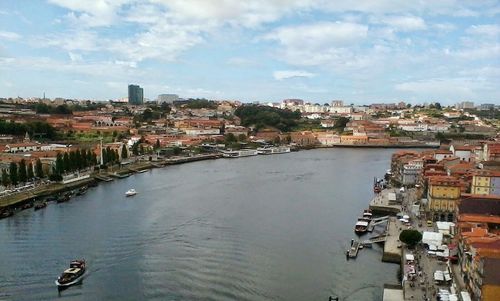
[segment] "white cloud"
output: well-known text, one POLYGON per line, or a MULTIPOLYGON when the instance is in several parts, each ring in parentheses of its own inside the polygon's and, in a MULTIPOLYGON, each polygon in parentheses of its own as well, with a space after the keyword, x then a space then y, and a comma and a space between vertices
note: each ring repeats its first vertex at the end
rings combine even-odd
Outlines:
POLYGON ((11 41, 20 39, 21 37, 20 35, 14 32, 4 31, 0 31, 0 39, 9 40, 11 41))
POLYGON ((496 24, 485 24, 483 25, 473 25, 466 30, 466 33, 473 35, 485 36, 493 38, 498 38, 500 35, 500 26, 496 24))
POLYGON ((411 31, 424 30, 428 27, 425 22, 422 18, 413 16, 387 16, 389 17, 384 17, 378 22, 386 24, 392 28, 397 31, 411 31))
POLYGON ((326 46, 345 46, 355 44, 365 39, 367 35, 368 30, 367 26, 355 23, 337 22, 321 22, 317 23, 304 25, 284 27, 279 28, 266 35, 264 39, 275 40, 280 42, 283 46, 288 47, 314 49, 320 49, 326 46))
POLYGON ((280 71, 277 71, 273 72, 273 77, 277 80, 282 80, 292 78, 302 77, 305 78, 310 78, 315 76, 315 74, 306 71, 298 70, 284 70, 280 71))
POLYGON ((469 98, 473 99, 480 95, 492 95, 497 94, 494 83, 484 79, 470 78, 465 77, 463 78, 437 78, 406 82, 397 84, 395 86, 395 90, 404 92, 408 92, 415 95, 423 97, 429 97, 451 101, 458 99, 469 98))
POLYGON ((75 62, 79 62, 83 61, 82 55, 71 52, 68 52, 68 54, 70 58, 71 61, 75 62))

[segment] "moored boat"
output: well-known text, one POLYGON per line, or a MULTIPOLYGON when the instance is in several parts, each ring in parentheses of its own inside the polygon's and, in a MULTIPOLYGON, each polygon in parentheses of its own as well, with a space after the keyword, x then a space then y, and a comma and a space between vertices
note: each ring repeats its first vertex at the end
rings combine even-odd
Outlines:
POLYGON ((31 202, 28 202, 21 206, 21 210, 23 210, 28 209, 33 207, 35 205, 31 202))
POLYGON ((55 282, 59 289, 71 286, 78 283, 83 280, 83 276, 86 270, 86 263, 84 259, 80 260, 74 260, 70 262, 70 267, 63 272, 58 278, 55 282))
POLYGON ((9 209, 5 209, 5 210, 0 211, 0 219, 9 217, 14 215, 14 212, 13 211, 9 209))
POLYGON ((366 233, 368 228, 369 222, 364 220, 361 220, 361 219, 356 222, 354 230, 356 234, 362 234, 366 233))
POLYGON ((78 190, 76 193, 77 197, 78 196, 84 195, 87 191, 87 187, 85 186, 79 189, 78 190))
POLYGON ((130 196, 136 195, 138 193, 134 190, 136 189, 129 189, 125 194, 127 197, 130 196))
POLYGON ((34 210, 36 211, 44 208, 47 206, 47 202, 43 201, 43 202, 38 203, 34 206, 34 210))

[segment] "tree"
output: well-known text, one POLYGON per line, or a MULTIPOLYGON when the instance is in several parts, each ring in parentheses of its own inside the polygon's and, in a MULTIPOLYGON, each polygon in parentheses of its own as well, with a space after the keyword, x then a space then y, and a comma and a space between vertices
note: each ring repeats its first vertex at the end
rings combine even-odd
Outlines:
POLYGON ((239 134, 238 136, 238 140, 243 142, 247 140, 247 136, 244 134, 239 134))
POLYGON ((9 168, 9 173, 10 181, 13 185, 17 185, 19 180, 18 177, 18 168, 16 163, 15 162, 11 162, 9 168))
POLYGON ((62 171, 58 170, 59 175, 60 174, 64 174, 62 173, 67 172, 71 170, 72 162, 71 164, 70 158, 70 154, 67 152, 65 152, 63 158, 63 167, 62 171))
POLYGON ((44 176, 42 163, 41 162, 38 158, 35 164, 35 173, 36 177, 41 178, 45 177, 44 176))
POLYGON ((24 159, 22 159, 19 164, 18 171, 19 176, 19 180, 22 184, 23 183, 27 182, 27 176, 26 163, 24 159))
POLYGON ((119 162, 119 158, 120 160, 119 154, 117 149, 116 148, 113 152, 114 155, 113 156, 114 162, 119 162))
POLYGON ((27 176, 29 180, 32 180, 34 178, 33 165, 31 162, 28 164, 27 171, 27 176))
POLYGON ((64 173, 65 167, 64 158, 63 160, 63 155, 61 153, 57 153, 56 160, 56 168, 55 172, 56 174, 60 174, 64 173))
POLYGON ((335 128, 344 129, 349 121, 349 118, 345 117, 339 117, 335 122, 334 126, 335 128))
POLYGON ((155 149, 159 149, 161 147, 159 139, 156 140, 155 149))
POLYGON ((139 142, 137 142, 133 144, 132 147, 132 152, 136 157, 139 153, 139 142))
POLYGON ((129 158, 128 157, 127 147, 125 143, 122 147, 121 152, 121 156, 122 160, 125 159, 129 158))
POLYGON ((83 168, 84 168, 83 161, 81 154, 80 149, 77 149, 75 152, 75 161, 76 169, 79 170, 83 168))
POLYGON ((437 110, 441 110, 442 108, 440 103, 438 102, 437 101, 434 105, 434 106, 437 110))
POLYGON ((237 140, 234 134, 230 133, 229 133, 225 135, 225 142, 228 143, 232 143, 237 142, 237 140))
POLYGON ((108 159, 107 153, 107 149, 103 148, 102 147, 101 159, 103 160, 101 160, 104 166, 105 165, 106 165, 108 161, 107 159, 108 159))
POLYGON ((419 242, 422 240, 422 233, 416 230, 410 229, 408 230, 404 230, 400 233, 399 240, 404 243, 408 245, 409 247, 413 247, 419 242))
POLYGON ((6 170, 2 170, 2 176, 1 181, 2 179, 2 185, 5 187, 9 185, 10 184, 10 180, 9 175, 6 170))
POLYGON ((70 172, 77 170, 78 166, 77 167, 78 161, 77 163, 76 153, 75 151, 71 151, 69 154, 69 162, 70 164, 69 171, 72 171, 70 172))

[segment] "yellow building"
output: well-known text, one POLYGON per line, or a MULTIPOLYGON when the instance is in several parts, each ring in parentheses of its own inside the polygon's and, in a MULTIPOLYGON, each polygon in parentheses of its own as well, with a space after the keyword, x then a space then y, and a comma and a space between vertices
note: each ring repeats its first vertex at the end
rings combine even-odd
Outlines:
POLYGON ((472 194, 487 195, 500 195, 500 172, 496 171, 485 170, 481 170, 474 173, 472 182, 471 191, 472 194))
POLYGON ((460 198, 461 192, 461 185, 459 180, 453 177, 447 176, 433 176, 429 178, 428 187, 428 210, 433 220, 446 221, 444 220, 453 221, 454 217, 455 209, 457 203, 460 198))

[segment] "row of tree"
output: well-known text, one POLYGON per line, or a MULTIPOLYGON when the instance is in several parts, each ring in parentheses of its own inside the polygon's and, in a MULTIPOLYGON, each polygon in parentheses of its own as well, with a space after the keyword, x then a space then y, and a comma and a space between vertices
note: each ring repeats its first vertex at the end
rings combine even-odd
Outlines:
POLYGON ((16 185, 20 183, 25 183, 35 178, 35 176, 39 178, 43 178, 44 176, 42 165, 40 159, 36 160, 35 169, 30 161, 27 165, 25 160, 23 158, 19 163, 11 162, 9 168, 9 172, 2 170, 1 180, 3 186, 7 186, 11 184, 16 185))
POLYGON ((8 122, 4 120, 0 120, 0 134, 16 135, 20 136, 25 134, 27 132, 32 136, 41 136, 48 139, 55 139, 57 134, 56 130, 49 124, 45 122, 38 121, 22 123, 8 122))
POLYGON ((96 154, 89 149, 85 150, 86 149, 77 149, 77 150, 64 153, 65 154, 58 153, 56 159, 55 174, 61 175, 68 172, 72 172, 86 168, 97 164, 97 158, 96 154))

